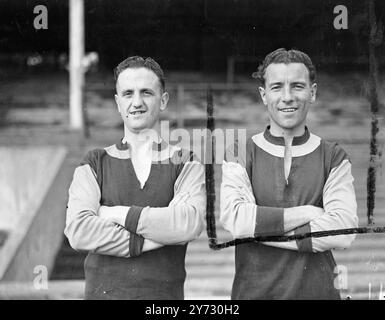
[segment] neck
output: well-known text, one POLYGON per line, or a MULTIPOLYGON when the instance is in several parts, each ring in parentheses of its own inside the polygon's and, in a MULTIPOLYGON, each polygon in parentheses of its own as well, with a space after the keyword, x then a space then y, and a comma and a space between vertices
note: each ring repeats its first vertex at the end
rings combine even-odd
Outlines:
POLYGON ((275 124, 274 121, 270 121, 270 131, 271 135, 278 137, 284 137, 285 141, 292 141, 294 137, 301 136, 305 133, 305 124, 303 124, 294 128, 286 129, 288 128, 282 128, 275 124))
POLYGON ((136 149, 140 147, 148 145, 151 146, 153 142, 160 143, 159 125, 154 126, 156 127, 140 130, 142 131, 132 131, 126 128, 126 125, 124 128, 124 142, 128 142, 132 147, 136 149))

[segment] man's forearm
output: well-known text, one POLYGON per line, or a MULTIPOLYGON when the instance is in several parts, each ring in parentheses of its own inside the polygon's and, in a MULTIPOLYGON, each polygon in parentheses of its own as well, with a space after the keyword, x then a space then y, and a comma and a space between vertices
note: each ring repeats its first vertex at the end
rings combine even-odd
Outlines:
MULTIPOLYGON (((312 238, 304 238, 304 239, 279 242, 263 242, 264 245, 266 245, 278 248, 291 250, 303 252, 312 252, 312 238)), ((307 233, 311 231, 309 224, 310 223, 308 223, 304 225, 288 232, 283 235, 288 236, 302 234, 307 233)))
POLYGON ((111 222, 99 218, 93 212, 85 211, 77 214, 76 218, 67 223, 65 230, 65 234, 69 241, 71 246, 76 250, 83 251, 87 251, 95 253, 115 256, 120 257, 130 257, 130 252, 129 247, 130 233, 123 228, 117 226, 111 222))
POLYGON ((224 161, 222 168, 221 201, 220 220, 225 228, 232 234, 234 238, 240 238, 251 237, 261 235, 281 235, 307 223, 322 214, 323 210, 314 206, 298 206, 290 208, 270 207, 256 204, 251 184, 245 168, 239 164, 224 161))
MULTIPOLYGON (((287 208, 283 208, 260 206, 256 205, 251 202, 244 202, 234 201, 235 205, 228 205, 227 207, 223 207, 223 211, 229 210, 230 212, 221 212, 221 220, 226 230, 227 230, 236 238, 242 238, 263 235, 280 235, 286 233, 306 224, 316 218, 321 216, 325 211, 321 208, 310 205, 287 208)), ((228 200, 223 200, 225 205, 228 200)))
POLYGON ((99 207, 100 193, 99 187, 95 179, 95 175, 89 165, 84 165, 79 167, 75 170, 74 177, 69 190, 69 198, 66 215, 66 226, 64 232, 73 248, 80 251, 87 251, 100 254, 126 258, 137 255, 144 251, 152 250, 160 247, 163 245, 142 238, 128 231, 110 220, 103 219, 95 213, 100 209, 99 207))
POLYGON ((256 224, 254 235, 279 234, 284 234, 309 222, 323 214, 323 209, 311 205, 299 206, 287 208, 282 208, 261 206, 257 205, 256 224))
POLYGON ((148 207, 143 209, 136 232, 144 237, 144 238, 159 242, 166 245, 169 244, 180 244, 194 240, 199 237, 204 225, 203 217, 199 209, 191 205, 187 206, 179 205, 162 208, 152 208, 148 207))
MULTIPOLYGON (((351 164, 348 159, 344 159, 339 165, 332 169, 325 184, 323 192, 323 202, 325 210, 325 214, 313 220, 309 224, 309 228, 313 231, 322 231, 336 229, 354 228, 358 226, 357 207, 355 192, 353 184, 354 179, 351 173, 351 164)), ((349 247, 356 237, 354 233, 349 235, 343 235, 314 238, 312 242, 312 246, 311 250, 314 252, 320 252, 332 249, 344 249, 349 247)))
MULTIPOLYGON (((262 242, 262 244, 278 248, 291 250, 298 251, 298 246, 295 240, 291 241, 279 242, 262 242)), ((293 230, 284 234, 288 236, 290 235, 294 235, 294 231, 293 230)))
POLYGON ((99 215, 123 226, 129 231, 142 236, 146 239, 149 239, 166 245, 171 244, 181 244, 196 239, 200 234, 204 226, 204 213, 206 206, 206 200, 204 180, 204 171, 203 166, 199 163, 194 161, 185 163, 174 185, 175 190, 173 198, 167 207, 143 207, 132 205, 131 207, 125 206, 106 207, 102 206, 99 210, 99 215))
POLYGON ((305 206, 300 206, 288 208, 284 208, 284 231, 285 233, 304 225, 315 219, 319 217, 324 213, 324 209, 311 205, 303 205, 305 206))
POLYGON ((91 212, 81 212, 77 218, 77 219, 68 224, 65 230, 65 234, 69 240, 71 247, 79 251, 87 251, 100 254, 126 258, 139 255, 143 252, 145 252, 157 249, 163 246, 162 244, 146 239, 142 239, 143 243, 131 243, 139 241, 134 235, 120 226, 108 220, 102 219, 91 212))
POLYGON ((102 206, 99 211, 101 217, 123 226, 128 230, 142 236, 147 239, 164 244, 181 244, 196 239, 202 231, 204 223, 202 216, 197 208, 191 205, 172 205, 172 206, 161 208, 155 208, 149 207, 143 208, 134 206, 130 207, 124 206, 120 206, 108 207, 102 206))

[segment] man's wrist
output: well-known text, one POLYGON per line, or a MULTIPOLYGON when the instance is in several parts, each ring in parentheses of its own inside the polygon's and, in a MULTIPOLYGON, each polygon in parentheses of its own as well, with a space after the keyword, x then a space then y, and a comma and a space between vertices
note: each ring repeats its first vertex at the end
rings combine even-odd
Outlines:
POLYGON ((311 205, 305 205, 301 206, 287 208, 284 209, 284 220, 285 230, 287 231, 298 227, 308 223, 313 220, 319 217, 323 214, 324 210, 321 208, 311 205))
POLYGON ((129 207, 129 209, 127 212, 126 217, 124 221, 123 225, 127 230, 131 232, 136 233, 140 216, 143 209, 143 207, 141 207, 133 205, 134 206, 129 207))
POLYGON ((99 210, 99 216, 104 219, 111 221, 122 226, 124 226, 127 215, 130 209, 130 207, 126 206, 114 206, 110 207, 106 206, 101 206, 99 210))
POLYGON ((254 236, 267 235, 282 235, 284 232, 284 209, 282 208, 275 207, 257 206, 256 224, 254 232, 254 236))

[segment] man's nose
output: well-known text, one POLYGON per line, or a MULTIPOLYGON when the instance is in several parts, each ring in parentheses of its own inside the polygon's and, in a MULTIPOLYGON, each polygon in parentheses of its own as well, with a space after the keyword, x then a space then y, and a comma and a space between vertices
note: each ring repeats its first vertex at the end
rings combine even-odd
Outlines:
POLYGON ((135 93, 133 96, 132 101, 132 106, 137 108, 142 106, 142 101, 143 103, 141 95, 139 93, 135 93))
POLYGON ((292 91, 291 93, 291 88, 289 86, 285 86, 283 89, 282 96, 282 100, 287 103, 292 101, 293 100, 292 91))

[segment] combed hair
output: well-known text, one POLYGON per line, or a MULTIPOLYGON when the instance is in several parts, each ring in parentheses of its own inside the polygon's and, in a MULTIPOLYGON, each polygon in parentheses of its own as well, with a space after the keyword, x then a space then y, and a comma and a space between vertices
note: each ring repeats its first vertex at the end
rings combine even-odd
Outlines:
POLYGON ((268 66, 273 63, 282 63, 286 64, 293 63, 303 63, 307 68, 309 72, 309 76, 311 83, 314 83, 316 79, 316 70, 309 56, 305 53, 295 49, 287 50, 284 48, 280 48, 268 54, 265 58, 263 62, 259 65, 258 70, 252 74, 253 78, 257 79, 264 88, 265 84, 265 73, 268 66))
POLYGON ((142 67, 150 70, 154 72, 158 78, 161 84, 162 90, 165 90, 165 78, 164 73, 162 69, 158 63, 153 59, 149 57, 144 58, 140 56, 131 56, 121 62, 115 67, 114 72, 114 76, 115 82, 116 82, 120 73, 129 68, 142 68, 142 67))

